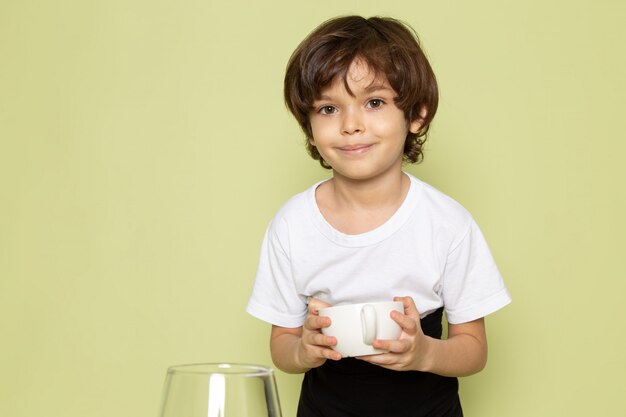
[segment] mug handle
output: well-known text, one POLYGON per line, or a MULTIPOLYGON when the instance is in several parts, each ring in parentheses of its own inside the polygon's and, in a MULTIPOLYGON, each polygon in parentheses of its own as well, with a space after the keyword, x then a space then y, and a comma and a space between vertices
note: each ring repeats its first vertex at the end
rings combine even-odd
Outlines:
POLYGON ((371 304, 367 304, 361 308, 361 321, 362 329, 363 343, 367 345, 371 345, 376 337, 376 327, 377 321, 375 308, 371 304))

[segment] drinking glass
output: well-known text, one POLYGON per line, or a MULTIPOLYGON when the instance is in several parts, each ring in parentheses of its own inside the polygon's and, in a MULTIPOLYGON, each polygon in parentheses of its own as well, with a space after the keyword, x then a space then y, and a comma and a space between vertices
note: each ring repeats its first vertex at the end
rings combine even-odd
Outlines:
POLYGON ((274 374, 272 369, 256 365, 244 364, 207 363, 172 366, 168 369, 163 391, 159 417, 282 417, 274 374))

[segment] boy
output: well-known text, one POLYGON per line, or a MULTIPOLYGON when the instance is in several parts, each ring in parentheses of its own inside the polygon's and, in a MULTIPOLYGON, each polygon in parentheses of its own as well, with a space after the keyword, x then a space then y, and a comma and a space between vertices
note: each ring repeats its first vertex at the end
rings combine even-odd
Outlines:
POLYGON ((254 287, 247 312, 272 324, 270 344, 273 361, 281 371, 296 373, 305 372, 298 410, 298 417, 319 416, 462 416, 456 377, 476 373, 484 367, 488 353, 483 317, 507 305, 511 300, 486 244, 471 216, 457 202, 402 171, 402 163, 420 161, 426 133, 437 109, 438 95, 434 74, 412 30, 395 19, 351 16, 333 19, 322 24, 301 43, 289 60, 285 80, 285 100, 307 137, 308 152, 334 175, 289 200, 279 211, 266 232, 254 287), (337 339, 323 335, 319 329, 330 325, 330 319, 317 316, 319 307, 331 305, 393 299, 404 302, 404 314, 393 312, 392 317, 403 329, 399 341, 377 340, 373 346, 389 352, 358 358, 344 358, 332 349, 337 339), (441 340, 443 310, 448 318, 448 339, 441 340))

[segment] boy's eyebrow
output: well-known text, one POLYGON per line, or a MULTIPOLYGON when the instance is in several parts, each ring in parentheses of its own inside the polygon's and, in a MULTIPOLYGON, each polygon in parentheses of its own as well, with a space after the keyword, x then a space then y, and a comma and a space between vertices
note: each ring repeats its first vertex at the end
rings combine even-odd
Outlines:
POLYGON ((372 84, 365 88, 365 91, 369 93, 376 91, 385 90, 393 91, 394 90, 390 87, 384 84, 372 84))
MULTIPOLYGON (((372 84, 367 87, 363 90, 367 93, 370 93, 383 90, 389 91, 395 93, 395 92, 392 88, 387 85, 383 84, 372 84)), ((324 94, 323 94, 319 96, 313 101, 321 101, 332 100, 332 97, 328 95, 324 94)))
POLYGON ((320 101, 331 100, 331 97, 327 95, 323 94, 317 97, 316 97, 314 101, 320 101))

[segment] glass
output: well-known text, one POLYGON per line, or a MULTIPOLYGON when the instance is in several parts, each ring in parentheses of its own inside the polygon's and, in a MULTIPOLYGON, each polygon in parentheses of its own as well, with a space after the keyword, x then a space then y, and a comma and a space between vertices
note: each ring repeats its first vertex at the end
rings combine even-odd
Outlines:
POLYGON ((276 384, 273 370, 262 366, 243 364, 226 364, 209 363, 172 366, 168 370, 163 391, 159 417, 282 417, 276 384))

